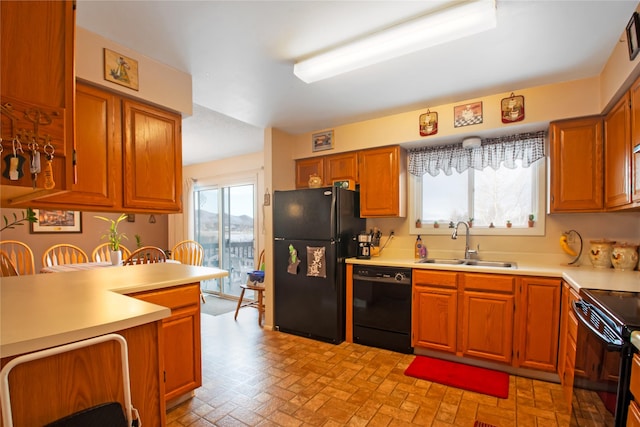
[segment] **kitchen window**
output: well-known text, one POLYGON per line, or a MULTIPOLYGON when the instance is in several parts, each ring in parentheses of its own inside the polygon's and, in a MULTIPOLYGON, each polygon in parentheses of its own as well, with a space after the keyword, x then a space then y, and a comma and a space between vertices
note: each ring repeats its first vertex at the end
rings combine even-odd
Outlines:
POLYGON ((459 144, 410 150, 409 155, 410 182, 409 187, 412 205, 410 210, 411 232, 415 234, 450 234, 449 224, 473 219, 473 233, 487 235, 544 235, 544 197, 545 191, 544 132, 537 132, 483 140, 480 147, 466 149, 459 144), (529 226, 529 216, 534 215, 534 226, 529 226))

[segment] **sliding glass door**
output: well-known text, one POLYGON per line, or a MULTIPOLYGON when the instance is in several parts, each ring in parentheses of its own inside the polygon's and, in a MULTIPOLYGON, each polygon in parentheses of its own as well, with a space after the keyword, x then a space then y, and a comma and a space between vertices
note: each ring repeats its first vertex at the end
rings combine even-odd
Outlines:
POLYGON ((242 184, 196 188, 194 195, 195 217, 195 238, 205 249, 204 265, 218 267, 228 271, 230 276, 224 278, 206 281, 202 283, 203 291, 226 297, 240 297, 240 284, 246 283, 248 272, 254 270, 255 224, 255 183, 242 183, 242 184))

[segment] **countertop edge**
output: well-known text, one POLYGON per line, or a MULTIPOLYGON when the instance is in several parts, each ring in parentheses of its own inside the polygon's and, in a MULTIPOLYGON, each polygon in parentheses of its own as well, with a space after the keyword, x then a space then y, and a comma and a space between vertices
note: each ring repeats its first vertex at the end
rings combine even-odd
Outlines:
POLYGON ((161 320, 172 315, 169 308, 143 301, 127 295, 135 293, 163 289, 226 276, 229 272, 216 268, 191 266, 180 264, 149 264, 143 265, 80 271, 55 273, 3 278, 0 284, 2 310, 0 312, 0 357, 9 357, 48 348, 161 320), (86 301, 87 307, 81 304, 86 301))

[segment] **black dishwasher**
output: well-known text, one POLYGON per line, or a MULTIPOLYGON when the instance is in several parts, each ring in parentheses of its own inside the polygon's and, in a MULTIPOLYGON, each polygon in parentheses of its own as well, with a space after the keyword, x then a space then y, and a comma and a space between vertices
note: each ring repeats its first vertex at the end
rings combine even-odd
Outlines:
POLYGON ((353 335, 355 343, 376 347, 409 354, 414 353, 411 344, 411 269, 360 265, 354 265, 353 272, 353 335))

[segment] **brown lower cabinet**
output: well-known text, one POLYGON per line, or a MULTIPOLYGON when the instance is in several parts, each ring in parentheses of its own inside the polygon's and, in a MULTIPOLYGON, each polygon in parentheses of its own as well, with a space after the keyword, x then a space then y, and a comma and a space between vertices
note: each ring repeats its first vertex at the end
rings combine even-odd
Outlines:
POLYGON ((164 364, 163 375, 165 383, 165 400, 169 401, 191 392, 202 385, 201 354, 200 297, 200 283, 179 286, 146 292, 136 293, 129 295, 135 298, 152 303, 165 306, 171 309, 171 316, 162 321, 161 351, 164 357, 164 364))
MULTIPOLYGON (((21 364, 12 369, 9 381, 14 426, 41 426, 86 408, 106 402, 119 401, 124 407, 119 345, 112 341, 21 364)), ((162 356, 159 346, 162 337, 160 320, 158 321, 116 332, 126 338, 129 358, 130 387, 133 406, 139 411, 140 418, 147 426, 164 426, 166 406, 164 401, 161 370, 162 356)), ((0 365, 4 366, 12 357, 2 359, 0 365)))
POLYGON ((640 427, 640 355, 634 354, 631 372, 630 389, 634 399, 630 402, 627 420, 627 427, 640 427))
POLYGON ((466 357, 491 361, 519 367, 555 372, 557 367, 558 329, 560 310, 560 279, 555 279, 497 274, 463 273, 447 271, 413 269, 413 298, 412 343, 414 347, 440 351, 466 357))

